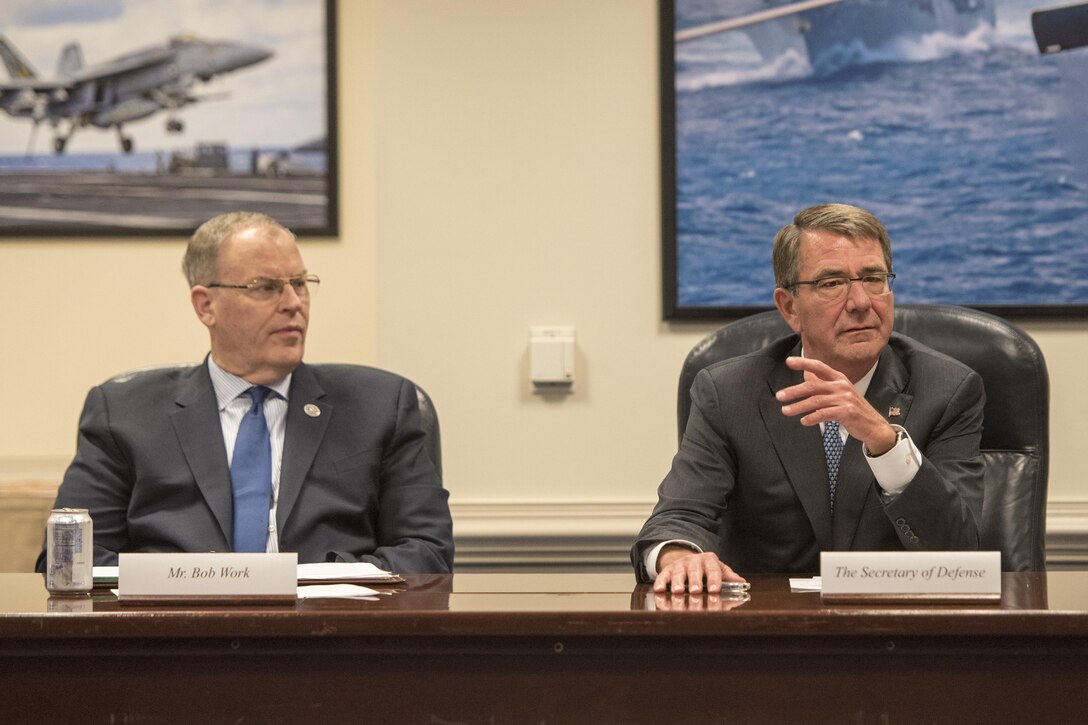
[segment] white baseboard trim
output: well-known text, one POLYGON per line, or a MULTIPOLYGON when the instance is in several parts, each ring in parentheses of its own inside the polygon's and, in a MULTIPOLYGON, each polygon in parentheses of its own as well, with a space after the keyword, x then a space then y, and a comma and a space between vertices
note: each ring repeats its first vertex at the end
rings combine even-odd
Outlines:
POLYGON ((629 566, 629 548, 653 506, 653 501, 642 502, 540 503, 510 502, 466 504, 451 502, 458 568, 488 568, 553 565, 571 567, 593 567, 612 568, 623 565, 629 566))
POLYGON ((68 465, 71 461, 71 456, 65 457, 49 455, 39 456, 0 456, 0 484, 11 483, 21 483, 29 481, 42 482, 52 482, 58 486, 68 465))
MULTIPOLYGON (((637 534, 653 507, 653 501, 631 502, 519 502, 459 503, 451 503, 456 545, 456 561, 459 569, 538 567, 550 565, 565 567, 614 569, 629 565, 629 550, 637 534)), ((1088 501, 1049 501, 1047 517, 1047 566, 1054 569, 1088 568, 1088 501)))
POLYGON ((1088 568, 1088 501, 1049 501, 1047 508, 1047 528, 1046 539, 1048 568, 1088 568))

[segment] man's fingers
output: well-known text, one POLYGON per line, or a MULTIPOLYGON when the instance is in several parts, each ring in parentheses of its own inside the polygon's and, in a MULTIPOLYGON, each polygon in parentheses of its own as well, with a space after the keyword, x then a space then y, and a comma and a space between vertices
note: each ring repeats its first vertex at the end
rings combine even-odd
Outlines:
POLYGON ((654 582, 653 588, 655 592, 665 592, 669 587, 671 579, 671 567, 668 567, 659 573, 654 582))
POLYGON ((804 371, 806 380, 810 380, 810 375, 818 379, 825 380, 835 380, 843 375, 825 363, 815 359, 792 356, 786 358, 786 365, 792 369, 804 371))
POLYGON ((739 582, 746 582, 747 580, 736 572, 730 567, 723 563, 722 566, 723 572, 722 577, 722 581, 739 582))
MULTIPOLYGON (((686 571, 687 587, 690 592, 697 593, 702 591, 702 583, 704 579, 704 572, 703 555, 689 557, 683 561, 687 564, 686 571)), ((673 589, 674 592, 683 590, 682 587, 678 590, 674 582, 673 589)))
POLYGON ((706 578, 707 592, 714 594, 720 593, 723 571, 725 565, 717 567, 708 567, 706 574, 706 578))
POLYGON ((720 592, 722 581, 746 581, 720 560, 713 553, 691 554, 671 563, 662 570, 654 582, 653 588, 655 592, 662 593, 669 591, 675 594, 681 594, 687 591, 694 594, 704 592, 704 581, 706 591, 713 593, 720 592))
POLYGON ((777 400, 781 402, 786 402, 806 397, 811 394, 811 386, 805 383, 795 385, 780 389, 775 395, 777 400))

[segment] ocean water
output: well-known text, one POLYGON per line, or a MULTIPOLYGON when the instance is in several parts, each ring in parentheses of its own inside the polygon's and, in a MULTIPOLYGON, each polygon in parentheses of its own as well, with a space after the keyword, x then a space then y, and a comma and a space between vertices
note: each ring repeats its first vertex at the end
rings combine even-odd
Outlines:
MULTIPOLYGON (((686 307, 771 306, 774 283, 770 259, 773 236, 801 208, 814 203, 841 201, 866 207, 884 221, 892 238, 897 301, 997 306, 1088 305, 1088 99, 1081 97, 1088 75, 1088 48, 1041 57, 1030 31, 1030 10, 1041 3, 997 0, 997 26, 984 26, 962 38, 936 33, 906 38, 887 48, 861 48, 844 38, 845 63, 826 71, 813 71, 805 53, 784 43, 765 59, 745 33, 734 31, 676 45, 678 306, 686 307)), ((676 0, 677 28, 703 22, 722 10, 741 11, 747 0, 676 0)))

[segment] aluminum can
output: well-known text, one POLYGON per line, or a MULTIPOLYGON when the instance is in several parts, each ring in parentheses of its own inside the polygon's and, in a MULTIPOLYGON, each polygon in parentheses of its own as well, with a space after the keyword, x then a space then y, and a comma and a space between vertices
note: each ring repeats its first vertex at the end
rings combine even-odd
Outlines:
POLYGON ((47 547, 46 590, 55 593, 78 593, 91 591, 93 584, 93 525, 87 509, 62 508, 53 510, 47 520, 46 531, 47 547))

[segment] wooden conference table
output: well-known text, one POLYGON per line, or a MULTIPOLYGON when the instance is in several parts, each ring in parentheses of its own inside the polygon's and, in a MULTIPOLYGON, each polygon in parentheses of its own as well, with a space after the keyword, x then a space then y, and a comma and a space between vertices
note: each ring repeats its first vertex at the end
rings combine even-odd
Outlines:
POLYGON ((742 602, 655 596, 628 574, 467 574, 407 577, 408 583, 374 600, 302 600, 286 606, 122 606, 107 592, 80 600, 49 599, 38 574, 0 574, 0 722, 357 722, 451 724, 548 723, 1035 723, 1088 721, 1088 572, 1006 573, 1000 605, 822 606, 818 594, 791 592, 786 576, 753 576, 750 600, 742 602))

